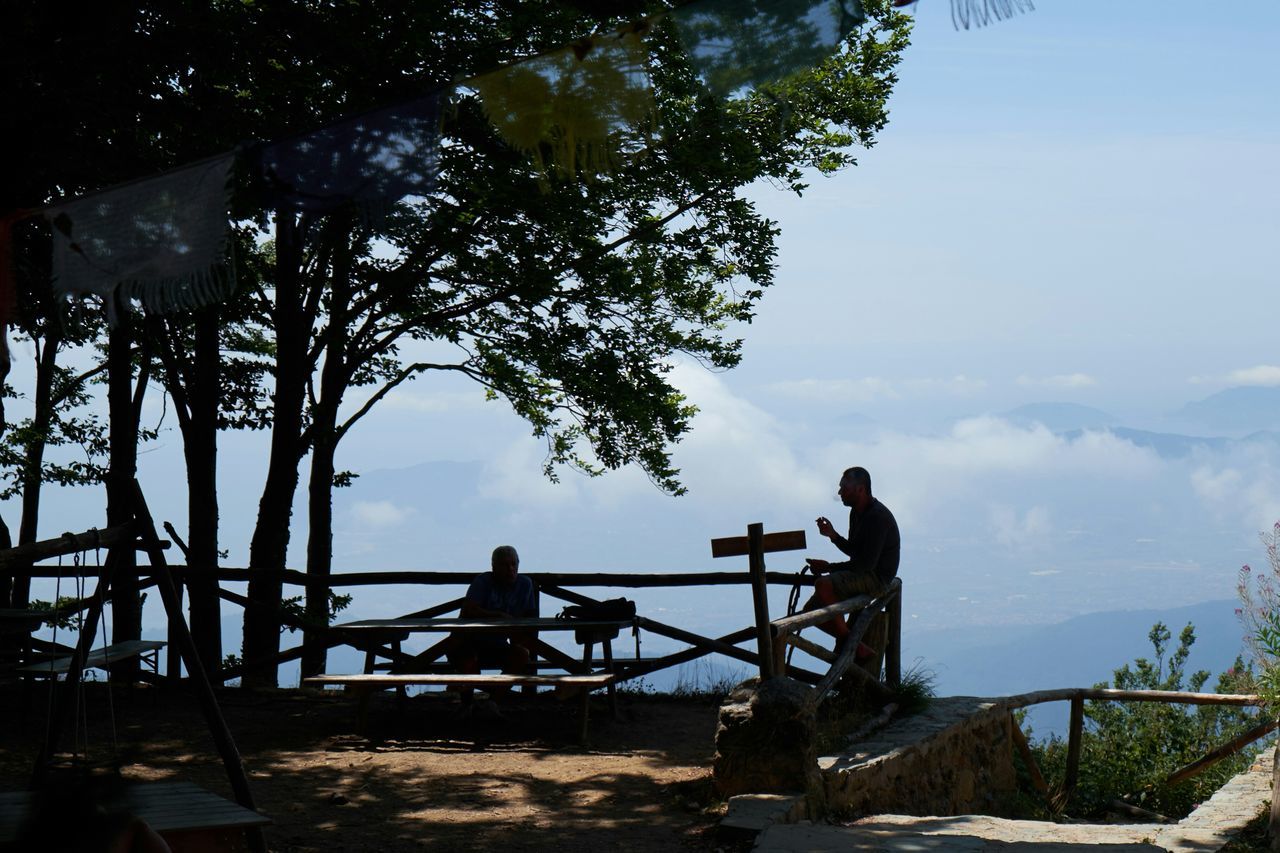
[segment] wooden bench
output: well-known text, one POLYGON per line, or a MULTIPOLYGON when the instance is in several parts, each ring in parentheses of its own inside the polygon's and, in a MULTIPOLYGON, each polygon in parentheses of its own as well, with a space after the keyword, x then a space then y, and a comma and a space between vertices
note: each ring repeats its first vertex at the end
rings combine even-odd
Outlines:
MULTIPOLYGON (((228 850, 241 849, 245 829, 270 824, 270 819, 190 783, 184 782, 131 784, 123 792, 121 807, 130 814, 142 819, 176 849, 228 850)), ((36 795, 31 792, 0 793, 0 851, 11 847, 36 795)))
POLYGON ((538 675, 532 674, 400 673, 366 674, 324 674, 303 679, 303 684, 316 687, 343 686, 357 695, 359 703, 357 714, 359 729, 365 729, 368 701, 373 692, 390 688, 400 688, 412 685, 454 685, 470 687, 487 687, 544 686, 553 687, 562 698, 577 695, 582 696, 580 738, 585 741, 588 727, 588 695, 592 690, 611 685, 618 677, 615 673, 538 675))
MULTIPOLYGON (((86 657, 85 668, 107 669, 111 664, 138 656, 153 672, 158 672, 158 650, 167 646, 166 642, 150 640, 130 640, 116 643, 91 651, 86 657)), ((74 656, 69 655, 26 665, 18 668, 16 672, 38 675, 54 676, 68 674, 74 656)))

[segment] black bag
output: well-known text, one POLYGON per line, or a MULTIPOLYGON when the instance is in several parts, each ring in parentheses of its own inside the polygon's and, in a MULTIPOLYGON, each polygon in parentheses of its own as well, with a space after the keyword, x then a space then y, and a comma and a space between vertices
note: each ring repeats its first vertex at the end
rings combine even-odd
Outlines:
POLYGON ((634 619, 637 613, 635 602, 623 597, 582 605, 569 605, 563 608, 558 618, 591 621, 618 621, 634 619))

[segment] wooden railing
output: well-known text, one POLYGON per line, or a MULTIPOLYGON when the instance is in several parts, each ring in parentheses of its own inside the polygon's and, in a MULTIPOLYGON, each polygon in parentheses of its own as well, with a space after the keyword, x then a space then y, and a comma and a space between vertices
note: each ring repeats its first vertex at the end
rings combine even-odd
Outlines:
POLYGON ((772 645, 779 672, 789 645, 830 663, 830 669, 817 684, 813 696, 814 703, 820 703, 840 679, 847 675, 855 676, 884 703, 892 700, 901 680, 901 579, 893 578, 884 593, 877 596, 861 595, 824 607, 802 612, 775 620, 770 623, 772 645), (881 681, 856 665, 856 651, 875 617, 884 612, 889 622, 887 645, 883 651, 885 678, 881 681), (849 637, 839 656, 801 637, 799 633, 804 628, 843 618, 858 610, 859 615, 850 627, 849 637))
MULTIPOLYGON (((1009 711, 1014 745, 1024 761, 1033 785, 1055 812, 1065 808, 1074 792, 1078 779, 1083 740, 1084 704, 1085 700, 1155 702, 1228 706, 1261 706, 1260 697, 1252 694, 1215 694, 1174 691, 1109 689, 1105 688, 1066 688, 1040 691, 1006 697, 1000 701, 1009 711), (1066 765, 1063 779, 1056 791, 1051 791, 1035 761, 1029 745, 1013 714, 1017 709, 1057 701, 1070 702, 1070 713, 1066 765)), ((1268 719, 1175 771, 1164 782, 1169 785, 1189 779, 1275 730, 1278 724, 1276 720, 1268 719)))

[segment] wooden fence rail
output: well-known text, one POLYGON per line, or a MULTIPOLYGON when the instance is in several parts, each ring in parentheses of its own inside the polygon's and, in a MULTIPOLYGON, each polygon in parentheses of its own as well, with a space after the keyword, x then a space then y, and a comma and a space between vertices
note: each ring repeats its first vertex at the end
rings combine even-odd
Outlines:
MULTIPOLYGON (((1066 764, 1063 780, 1058 790, 1047 798, 1050 806, 1060 812, 1068 804, 1078 781, 1080 759, 1083 743, 1084 701, 1159 702, 1199 705, 1244 707, 1263 705, 1260 697, 1253 694, 1217 694, 1177 691, 1112 689, 1106 688, 1062 688, 1003 697, 1000 704, 1010 712, 1015 744, 1021 755, 1036 788, 1045 794, 1042 776, 1012 714, 1014 710, 1048 702, 1065 701, 1070 702, 1070 712, 1066 764)), ((1164 782, 1170 785, 1185 781, 1275 730, 1279 724, 1274 720, 1268 719, 1172 773, 1164 782)), ((1279 784, 1272 797, 1280 796, 1279 784)))

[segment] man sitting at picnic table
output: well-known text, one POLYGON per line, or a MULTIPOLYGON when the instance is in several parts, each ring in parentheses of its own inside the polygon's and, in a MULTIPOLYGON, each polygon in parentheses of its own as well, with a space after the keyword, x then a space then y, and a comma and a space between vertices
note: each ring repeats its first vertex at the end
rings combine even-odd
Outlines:
MULTIPOLYGON (((819 608, 861 595, 880 596, 897 573, 900 557, 900 534, 895 518, 886 506, 872 496, 870 475, 865 468, 852 467, 844 471, 838 485, 838 495, 844 505, 850 507, 848 537, 840 535, 827 517, 816 518, 818 530, 848 557, 848 561, 833 563, 818 558, 805 560, 815 574, 815 594, 806 604, 806 610, 819 608)), ((836 652, 840 652, 851 633, 846 619, 838 617, 818 626, 837 639, 836 652)), ((866 631, 866 636, 883 649, 887 623, 878 615, 866 631)), ((871 660, 879 653, 866 643, 860 643, 854 657, 859 661, 871 660)))
MULTIPOLYGON (((538 594, 531 579, 518 575, 519 555, 513 546, 503 545, 494 549, 491 558, 491 571, 477 576, 470 585, 460 610, 462 619, 495 620, 522 618, 536 618, 539 614, 538 594)), ((479 673, 482 668, 500 668, 506 673, 526 673, 530 669, 537 632, 516 630, 509 633, 486 633, 454 632, 449 639, 448 660, 460 673, 479 673)), ((465 708, 471 708, 472 692, 471 687, 459 687, 458 693, 465 708)), ((476 710, 495 717, 498 709, 490 701, 476 710)), ((491 699, 507 694, 509 687, 489 691, 491 699)))

